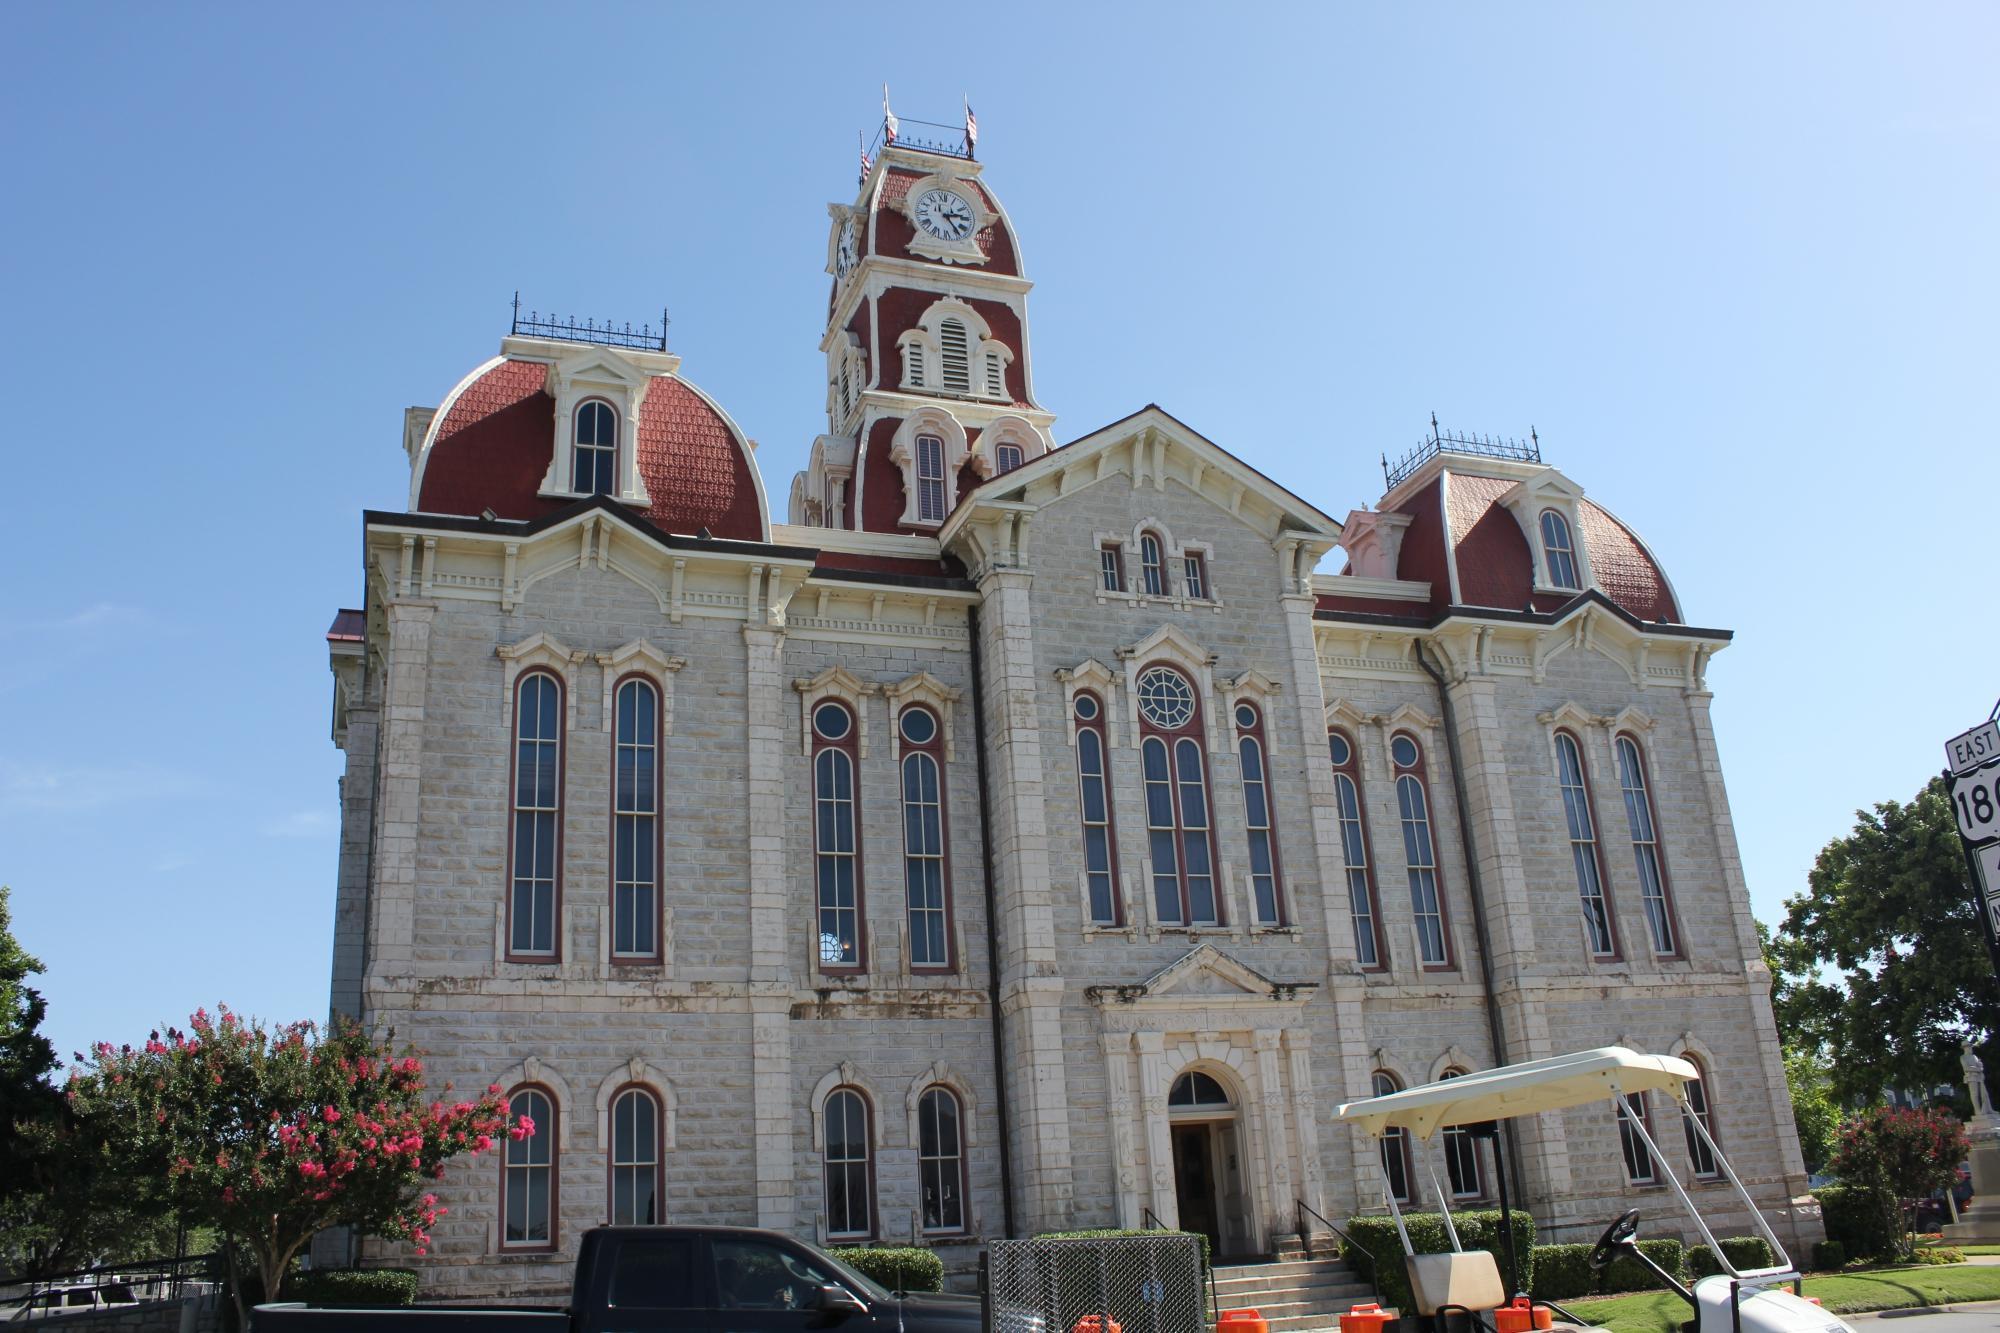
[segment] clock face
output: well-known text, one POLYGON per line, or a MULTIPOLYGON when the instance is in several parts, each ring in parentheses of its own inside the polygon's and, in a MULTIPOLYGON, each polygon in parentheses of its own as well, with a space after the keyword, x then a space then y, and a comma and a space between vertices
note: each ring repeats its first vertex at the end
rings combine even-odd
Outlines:
POLYGON ((954 192, 943 189, 930 189, 917 199, 914 212, 918 224, 931 235, 941 240, 960 241, 968 239, 976 229, 976 217, 970 204, 954 192))
POLYGON ((843 278, 852 271, 858 262, 858 241, 854 221, 850 219, 843 224, 838 243, 836 255, 836 270, 839 277, 843 278))

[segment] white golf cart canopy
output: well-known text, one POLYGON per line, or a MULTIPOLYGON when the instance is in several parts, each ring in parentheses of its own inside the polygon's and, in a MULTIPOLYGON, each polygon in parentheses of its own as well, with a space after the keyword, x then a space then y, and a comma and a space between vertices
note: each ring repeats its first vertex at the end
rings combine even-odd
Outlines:
POLYGON ((1438 1129, 1563 1109, 1656 1089, 1667 1089, 1677 1095, 1684 1084, 1701 1078, 1695 1066, 1681 1058, 1639 1053, 1623 1047, 1607 1047, 1469 1074, 1338 1107, 1338 1119, 1357 1122, 1374 1138, 1394 1129, 1404 1129, 1427 1142, 1438 1129))

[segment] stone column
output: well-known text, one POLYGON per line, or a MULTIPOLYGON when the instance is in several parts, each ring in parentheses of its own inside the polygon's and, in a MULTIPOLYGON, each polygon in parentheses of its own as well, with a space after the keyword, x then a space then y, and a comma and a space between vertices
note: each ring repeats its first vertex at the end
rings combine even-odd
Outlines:
POLYGON ((1170 1228, 1178 1227, 1179 1222, 1167 1105, 1169 1090, 1163 1033, 1141 1031, 1133 1036, 1140 1062, 1142 1109, 1146 1134, 1147 1166, 1150 1178, 1152 1211, 1163 1225, 1170 1228))
POLYGON ((1284 1031, 1283 1042, 1288 1061, 1288 1072, 1294 1117, 1299 1143, 1299 1195, 1309 1207, 1330 1218, 1324 1187, 1317 1118, 1321 1108, 1314 1089, 1310 1055, 1310 1030, 1301 1025, 1284 1031))
POLYGON ((751 1035, 753 1102, 752 1127, 756 1165, 757 1225, 775 1230, 789 1230, 793 1227, 796 1208, 796 1160, 793 1134, 795 1111, 792 1083, 789 996, 782 994, 752 994, 751 1035))
POLYGON ((783 669, 784 631, 771 625, 747 624, 743 627, 746 655, 746 745, 745 840, 750 908, 749 963, 753 1108, 751 1129, 755 1148, 758 1225, 775 1229, 790 1229, 796 1209, 796 1170, 790 1015, 790 972, 787 906, 790 883, 786 865, 784 770, 785 685, 783 669))
POLYGON ((377 796, 380 709, 376 698, 366 693, 369 680, 365 664, 357 660, 339 673, 346 691, 346 729, 343 747, 346 763, 339 790, 341 818, 337 879, 330 1016, 366 1020, 362 1003, 363 973, 368 961, 368 916, 370 897, 372 832, 377 796))
POLYGON ((363 1012, 375 1012, 379 997, 411 962, 417 888, 425 710, 435 603, 398 598, 385 604, 389 643, 382 698, 380 770, 372 891, 369 896, 368 961, 362 999, 363 1012))
POLYGON ((1292 1140, 1286 1129, 1287 1100, 1283 1094, 1279 1055, 1282 1033, 1275 1029, 1257 1029, 1252 1034, 1258 1077, 1258 1109, 1263 1117, 1270 1196, 1266 1205, 1267 1216, 1259 1221, 1259 1245, 1270 1236, 1289 1233, 1296 1225, 1295 1201, 1300 1197, 1294 1183, 1292 1140))
POLYGON ((1142 1225, 1138 1151, 1139 1113, 1132 1094, 1131 1073, 1132 1036, 1129 1032, 1103 1033, 1101 1039, 1107 1066, 1107 1107, 1115 1156, 1118 1226, 1127 1229, 1138 1229, 1142 1225))

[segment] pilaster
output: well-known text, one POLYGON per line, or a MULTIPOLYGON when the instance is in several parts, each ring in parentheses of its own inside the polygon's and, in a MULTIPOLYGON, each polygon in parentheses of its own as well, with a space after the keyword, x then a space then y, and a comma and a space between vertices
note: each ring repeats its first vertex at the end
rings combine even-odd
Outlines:
POLYGON ((380 726, 380 771, 372 891, 369 897, 368 962, 361 1007, 373 1012, 371 994, 384 988, 385 981, 412 959, 421 808, 425 709, 429 680, 431 635, 436 603, 397 598, 384 604, 388 641, 380 726))
POLYGON ((785 753, 784 734, 786 687, 783 670, 784 630, 751 623, 742 627, 746 651, 746 842, 750 908, 749 961, 751 982, 790 982, 787 918, 788 880, 784 837, 790 824, 785 807, 784 776, 785 753))
POLYGON ((1168 1228, 1178 1227, 1179 1221, 1167 1105, 1169 1070, 1164 1050, 1163 1033, 1142 1031, 1133 1036, 1139 1058, 1141 1081, 1141 1110, 1144 1123, 1152 1212, 1168 1228))
MULTIPOLYGON (((347 705, 344 747, 346 767, 339 786, 341 817, 336 896, 330 1016, 366 1021, 362 1000, 363 972, 367 965, 373 819, 378 795, 380 709, 372 697, 361 703, 351 694, 347 705)), ((353 681, 358 691, 364 680, 358 667, 353 681)))
POLYGON ((792 1139, 796 1111, 792 1081, 790 1002, 786 994, 753 995, 751 1041, 757 1218, 757 1225, 776 1230, 791 1230, 795 1219, 797 1190, 795 1146, 792 1139))

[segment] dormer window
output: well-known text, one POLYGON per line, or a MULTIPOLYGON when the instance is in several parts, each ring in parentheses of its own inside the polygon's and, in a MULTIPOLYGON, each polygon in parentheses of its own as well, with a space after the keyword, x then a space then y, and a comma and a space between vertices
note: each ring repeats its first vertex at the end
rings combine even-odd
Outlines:
POLYGON ((944 455, 944 443, 940 437, 933 435, 918 435, 915 442, 919 521, 928 523, 941 522, 946 517, 944 455))
POLYGON ((1022 448, 1017 444, 1003 443, 996 448, 994 458, 994 475, 1003 475, 1021 467, 1024 460, 1022 448))
POLYGON ((993 336, 990 325, 971 304, 956 298, 946 298, 929 307, 915 325, 896 338, 903 360, 902 389, 1003 401, 1009 399, 1006 368, 1014 353, 993 336))
POLYGON ((1162 546, 1159 538, 1155 533, 1147 532, 1141 535, 1140 548, 1142 575, 1142 590, 1146 596, 1166 597, 1166 579, 1162 546))
POLYGON ((1574 590, 1580 586, 1577 578, 1574 548, 1569 524, 1562 514, 1553 509, 1546 509, 1539 518, 1546 572, 1551 585, 1558 588, 1574 590))
POLYGON ((610 405, 599 400, 588 400, 578 406, 574 418, 572 473, 572 490, 590 495, 615 494, 617 490, 617 414, 610 405))

